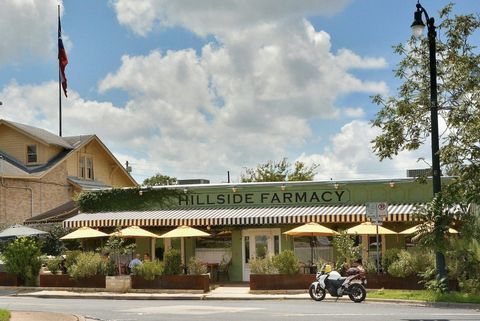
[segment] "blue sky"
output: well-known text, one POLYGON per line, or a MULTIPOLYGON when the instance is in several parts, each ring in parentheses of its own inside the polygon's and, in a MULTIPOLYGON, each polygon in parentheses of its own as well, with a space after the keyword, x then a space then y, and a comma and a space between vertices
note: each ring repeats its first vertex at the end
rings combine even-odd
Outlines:
MULTIPOLYGON (((368 143, 378 133, 368 124, 379 108, 370 102, 370 96, 377 93, 394 95, 399 82, 393 78, 392 71, 399 59, 392 54, 392 45, 408 40, 416 1, 359 0, 355 1, 221 1, 217 0, 197 1, 140 0, 80 1, 63 1, 62 26, 69 63, 67 70, 69 97, 64 99, 64 135, 97 134, 122 162, 130 160, 135 178, 140 181, 158 172, 180 178, 206 178, 216 182, 225 181, 227 169, 237 181, 243 168, 287 156, 290 161, 300 160, 319 165, 318 180, 404 177, 406 168, 424 167, 416 161, 420 157, 430 158, 429 145, 415 153, 404 153, 394 160, 379 163, 368 143)), ((3 42, 0 46, 0 99, 4 104, 0 109, 0 117, 29 124, 58 133, 58 108, 56 42, 56 0, 38 2, 7 0, 0 11, 0 23, 3 42)), ((454 13, 479 13, 478 1, 457 1, 454 13)), ((431 16, 438 17, 437 13, 448 1, 429 0, 421 2, 431 16)))

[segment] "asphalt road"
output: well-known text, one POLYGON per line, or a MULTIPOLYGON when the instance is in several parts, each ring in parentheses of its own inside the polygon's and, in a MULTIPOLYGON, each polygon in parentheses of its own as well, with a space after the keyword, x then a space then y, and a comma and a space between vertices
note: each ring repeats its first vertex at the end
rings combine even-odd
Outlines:
POLYGON ((16 311, 46 311, 77 314, 101 320, 131 321, 135 320, 189 320, 227 321, 246 320, 250 321, 275 320, 327 320, 356 321, 360 320, 377 321, 427 321, 480 320, 480 310, 457 308, 427 307, 399 304, 368 303, 356 304, 352 302, 316 302, 309 300, 279 300, 219 301, 141 300, 102 300, 80 299, 49 299, 0 296, 0 308, 5 308, 16 311))

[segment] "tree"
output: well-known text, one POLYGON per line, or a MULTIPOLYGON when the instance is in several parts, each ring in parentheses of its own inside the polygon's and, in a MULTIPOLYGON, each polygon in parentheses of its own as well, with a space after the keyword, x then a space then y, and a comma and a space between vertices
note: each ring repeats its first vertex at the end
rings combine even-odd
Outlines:
POLYGON ((288 162, 286 158, 284 158, 278 162, 276 162, 271 160, 263 164, 258 164, 256 168, 245 168, 245 172, 241 176, 241 182, 270 182, 293 181, 312 181, 316 173, 316 168, 319 166, 315 164, 308 166, 304 163, 300 161, 295 162, 293 172, 291 168, 292 164, 288 162))
POLYGON ((21 284, 31 285, 35 285, 36 281, 41 265, 39 247, 34 239, 25 237, 22 237, 10 243, 5 249, 3 253, 3 259, 5 263, 5 271, 11 274, 18 276, 21 284))
MULTIPOLYGON (((448 244, 446 231, 454 218, 452 208, 457 218, 466 219, 472 214, 468 211, 469 205, 480 201, 480 56, 475 45, 471 44, 472 36, 480 28, 480 17, 472 14, 452 16, 453 5, 449 4, 439 12, 440 22, 437 27, 437 53, 438 108, 439 116, 444 120, 446 127, 440 138, 440 152, 441 168, 456 178, 443 187, 443 192, 435 196, 431 203, 418 210, 425 222, 423 230, 427 231, 433 222, 434 230, 425 234, 424 244, 442 253, 448 244)), ((431 105, 429 98, 430 88, 428 39, 419 39, 412 37, 407 43, 394 46, 394 52, 402 56, 394 75, 402 81, 396 97, 382 97, 378 95, 373 97, 373 102, 382 107, 373 121, 373 126, 381 129, 382 133, 373 140, 374 150, 381 160, 393 157, 403 150, 417 150, 422 144, 427 143, 431 128, 429 113, 431 105)))
POLYGON ((158 173, 153 176, 144 180, 143 183, 144 186, 154 186, 171 185, 175 185, 177 182, 177 178, 158 173))
MULTIPOLYGON (((453 5, 449 4, 439 12, 439 17, 442 21, 438 24, 437 52, 438 94, 439 115, 445 121, 446 129, 441 136, 440 157, 443 169, 452 175, 458 176, 453 183, 446 186, 442 198, 446 195, 455 195, 449 200, 456 202, 478 203, 480 197, 480 56, 476 47, 470 43, 472 35, 480 28, 480 17, 472 14, 451 16, 453 5)), ((413 36, 406 45, 402 44, 394 46, 394 52, 402 56, 394 75, 402 81, 396 97, 382 97, 378 95, 373 97, 373 102, 382 107, 373 121, 373 126, 381 129, 382 133, 373 140, 375 152, 381 160, 392 157, 404 150, 415 150, 428 141, 431 125, 428 115, 430 110, 429 91, 429 60, 427 39, 416 40, 413 36)))

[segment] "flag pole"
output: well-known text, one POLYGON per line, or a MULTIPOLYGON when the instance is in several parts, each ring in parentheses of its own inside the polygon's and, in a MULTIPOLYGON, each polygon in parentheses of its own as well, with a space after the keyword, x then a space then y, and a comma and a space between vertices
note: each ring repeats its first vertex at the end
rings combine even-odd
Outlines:
MULTIPOLYGON (((58 65, 59 89, 59 136, 62 136, 62 96, 61 98, 62 85, 61 66, 60 57, 58 57, 58 65)), ((60 25, 60 5, 57 6, 58 16, 58 22, 60 25)), ((59 24, 58 29, 60 32, 60 26, 59 24)), ((60 37, 60 34, 57 36, 60 37)), ((60 48, 57 49, 60 50, 60 48)))

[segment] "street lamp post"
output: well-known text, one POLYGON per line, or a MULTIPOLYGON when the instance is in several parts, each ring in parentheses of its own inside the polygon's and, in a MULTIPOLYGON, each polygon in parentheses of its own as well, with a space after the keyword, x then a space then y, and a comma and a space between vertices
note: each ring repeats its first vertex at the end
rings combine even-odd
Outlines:
MULTIPOLYGON (((424 14, 427 22, 428 31, 429 53, 430 85, 430 103, 431 125, 431 138, 432 160, 432 173, 433 195, 435 198, 441 191, 441 176, 440 165, 439 144, 438 121, 437 81, 436 56, 436 28, 434 24, 434 18, 429 16, 425 9, 421 5, 419 2, 416 6, 417 9, 414 14, 414 21, 411 26, 413 35, 417 38, 421 36, 425 27, 422 18, 422 14, 424 14)), ((446 280, 445 257, 443 252, 437 250, 436 255, 436 262, 437 276, 439 280, 446 280)), ((433 209, 438 211, 437 206, 433 209)))

